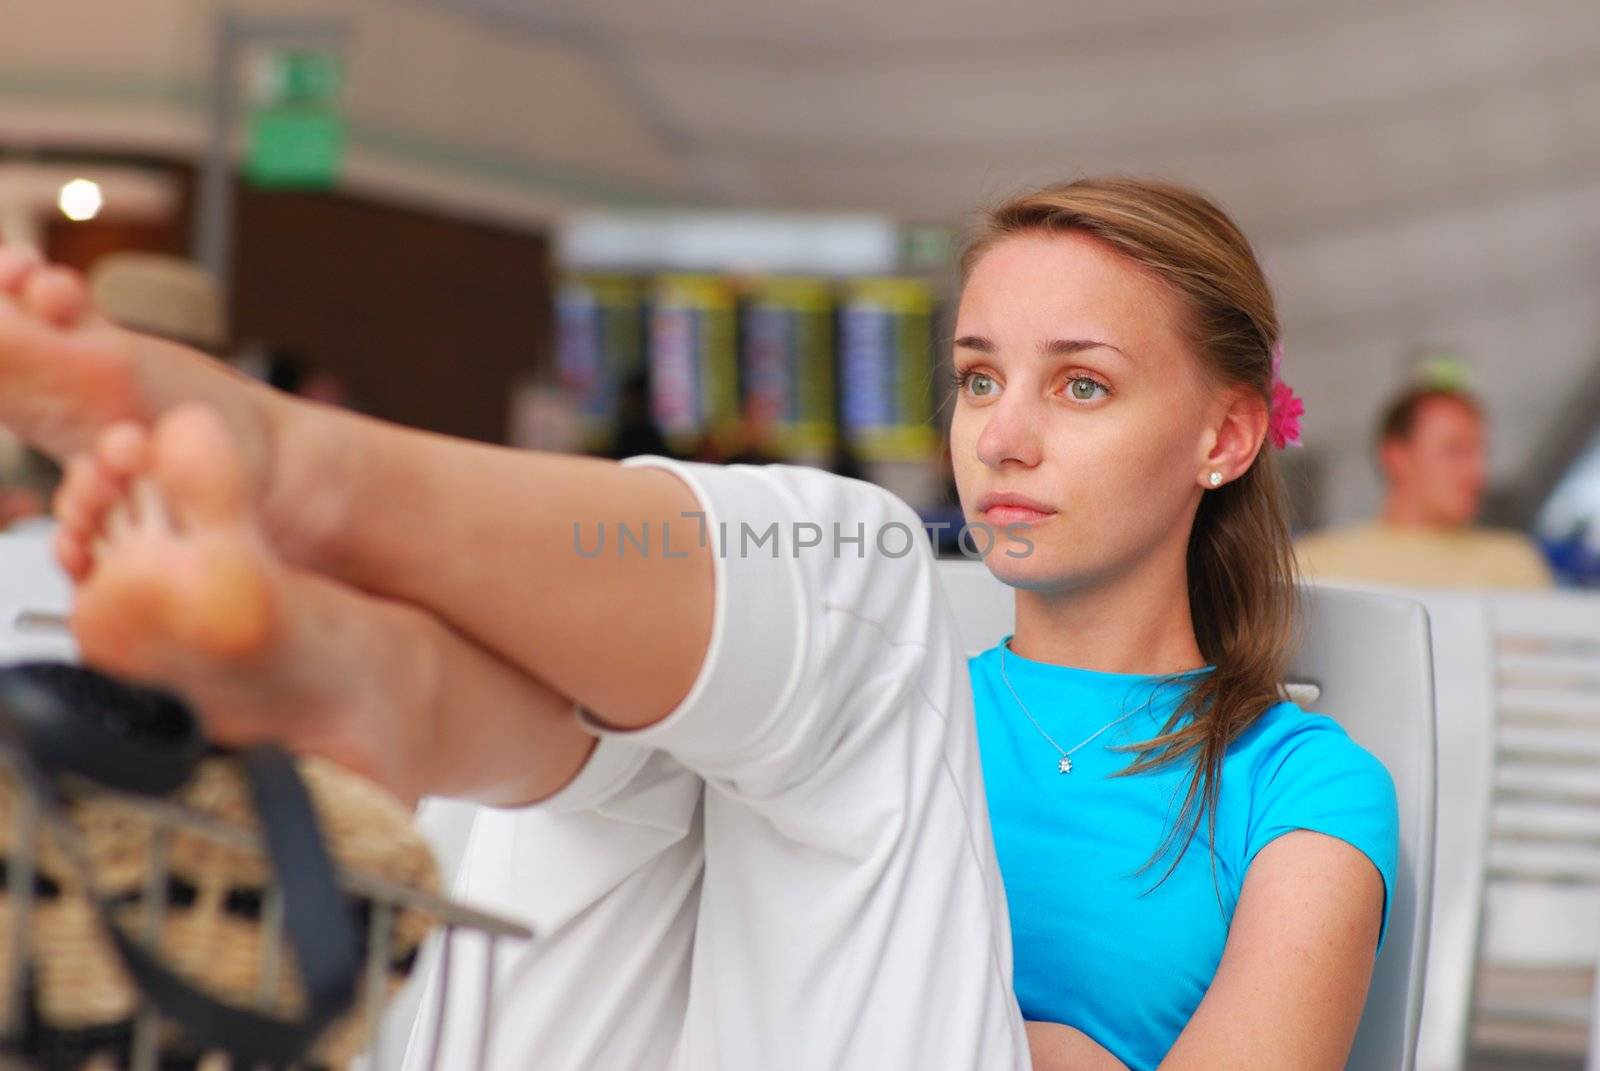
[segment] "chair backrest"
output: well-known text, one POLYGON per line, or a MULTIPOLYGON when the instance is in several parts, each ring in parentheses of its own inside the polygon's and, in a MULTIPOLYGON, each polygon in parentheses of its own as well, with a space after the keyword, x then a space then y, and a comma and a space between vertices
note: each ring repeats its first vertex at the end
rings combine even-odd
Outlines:
POLYGON ((1425 990, 1415 1063, 1419 1071, 1461 1071, 1466 1065, 1470 1042, 1488 863, 1497 728, 1493 625, 1488 601, 1481 593, 1346 583, 1336 585, 1416 600, 1428 611, 1434 658, 1437 717, 1437 809, 1433 899, 1428 946, 1425 990))
POLYGON ((1462 1071, 1468 1058, 1487 869, 1497 721, 1491 621, 1483 598, 1462 593, 1408 592, 1425 606, 1430 619, 1436 672, 1437 800, 1433 903, 1426 961, 1426 983, 1417 1049, 1418 1071, 1462 1071))
POLYGON ((1480 1040, 1491 1044, 1500 1034, 1530 1040, 1535 1030, 1542 1047, 1577 1052, 1585 1032, 1600 1029, 1600 1016, 1592 1013, 1589 977, 1600 949, 1600 595, 1574 592, 1496 593, 1487 597, 1494 629, 1498 703, 1497 765, 1475 1029, 1480 1040))
POLYGON ((1348 1065, 1351 1069, 1411 1069, 1414 1065, 1428 955, 1435 852, 1436 784, 1436 709, 1432 644, 1427 612, 1419 603, 1399 597, 1313 586, 1306 593, 1304 640, 1290 668, 1291 679, 1315 683, 1321 691, 1312 708, 1333 718, 1388 768, 1396 787, 1400 821, 1400 863, 1385 946, 1377 962, 1363 1018, 1348 1065))
MULTIPOLYGON (((1416 601, 1348 590, 1309 588, 1305 600, 1304 642, 1291 666, 1291 681, 1304 704, 1333 718, 1389 769, 1397 790, 1400 819, 1400 864, 1385 946, 1378 959, 1359 1031, 1347 1067, 1361 1071, 1410 1071, 1414 1064, 1428 942, 1435 838, 1435 709, 1432 654, 1427 613, 1416 601)), ((976 561, 939 561, 939 571, 968 653, 989 649, 1014 627, 1013 593, 976 561)))

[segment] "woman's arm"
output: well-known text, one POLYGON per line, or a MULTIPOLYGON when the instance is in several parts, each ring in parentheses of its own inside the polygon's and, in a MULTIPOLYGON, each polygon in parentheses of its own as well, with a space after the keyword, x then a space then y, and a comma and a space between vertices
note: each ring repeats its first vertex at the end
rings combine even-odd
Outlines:
POLYGON ((1025 1024, 1030 1047, 1033 1071, 1127 1071, 1126 1065, 1082 1032, 1074 1028, 1056 1023, 1030 1021, 1025 1024))
POLYGON ((1172 1071, 1226 1067, 1238 1071, 1337 1071, 1345 1066, 1366 999, 1380 931, 1385 893, 1380 873, 1360 850, 1337 838, 1303 829, 1283 835, 1261 850, 1247 873, 1219 970, 1201 1005, 1160 1067, 1172 1071))

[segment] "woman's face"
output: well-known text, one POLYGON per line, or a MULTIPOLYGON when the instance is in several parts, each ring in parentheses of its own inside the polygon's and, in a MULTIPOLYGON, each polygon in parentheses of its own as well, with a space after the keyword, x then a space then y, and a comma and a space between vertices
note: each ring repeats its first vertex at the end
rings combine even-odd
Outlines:
MULTIPOLYGON (((1044 590, 1083 589, 1124 576, 1155 560, 1181 564, 1215 436, 1219 402, 1181 332, 1181 300, 1154 274, 1088 236, 1070 233, 1015 236, 997 243, 975 264, 962 294, 955 331, 953 364, 959 380, 951 427, 952 461, 966 523, 996 530, 986 563, 1000 578, 1015 586, 1044 590)), ((967 545, 982 551, 987 540, 979 530, 967 545)))

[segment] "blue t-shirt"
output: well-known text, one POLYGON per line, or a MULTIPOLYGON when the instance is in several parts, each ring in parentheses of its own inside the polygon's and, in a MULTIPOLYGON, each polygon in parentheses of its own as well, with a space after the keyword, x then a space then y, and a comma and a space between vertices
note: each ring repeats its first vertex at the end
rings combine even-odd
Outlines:
POLYGON ((1368 855, 1385 884, 1385 929, 1398 858, 1398 818, 1394 785, 1386 769, 1330 719, 1284 701, 1270 709, 1236 741, 1225 756, 1216 820, 1215 867, 1205 822, 1175 871, 1161 883, 1174 858, 1170 852, 1145 868, 1162 845, 1182 802, 1192 764, 1188 756, 1160 770, 1129 777, 1110 777, 1135 759, 1108 747, 1152 739, 1181 700, 1185 686, 1156 677, 1102 673, 1034 661, 1006 652, 1006 676, 1035 719, 1062 749, 1071 749, 1127 710, 1138 711, 1072 754, 1072 772, 1059 773, 1060 752, 1041 736, 1002 681, 998 646, 969 659, 986 791, 1012 928, 1015 988, 1025 1019, 1064 1023, 1083 1031, 1136 1071, 1158 1065, 1197 1009, 1217 970, 1247 869, 1260 850, 1281 834, 1304 828, 1343 839, 1368 855))

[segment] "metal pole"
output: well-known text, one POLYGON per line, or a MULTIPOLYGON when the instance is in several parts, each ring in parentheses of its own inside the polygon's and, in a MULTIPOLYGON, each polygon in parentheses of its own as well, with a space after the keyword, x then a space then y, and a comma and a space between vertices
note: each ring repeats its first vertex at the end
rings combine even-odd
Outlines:
POLYGON ((208 107, 208 128, 194 209, 192 257, 215 278, 226 306, 230 298, 235 208, 231 145, 234 125, 240 58, 247 47, 261 45, 340 45, 346 37, 345 23, 334 19, 290 19, 223 13, 217 19, 208 107))
POLYGON ((239 34, 236 15, 225 13, 218 18, 214 42, 209 105, 208 129, 195 206, 193 255, 195 260, 212 274, 227 304, 230 285, 234 202, 231 161, 231 137, 239 34))

